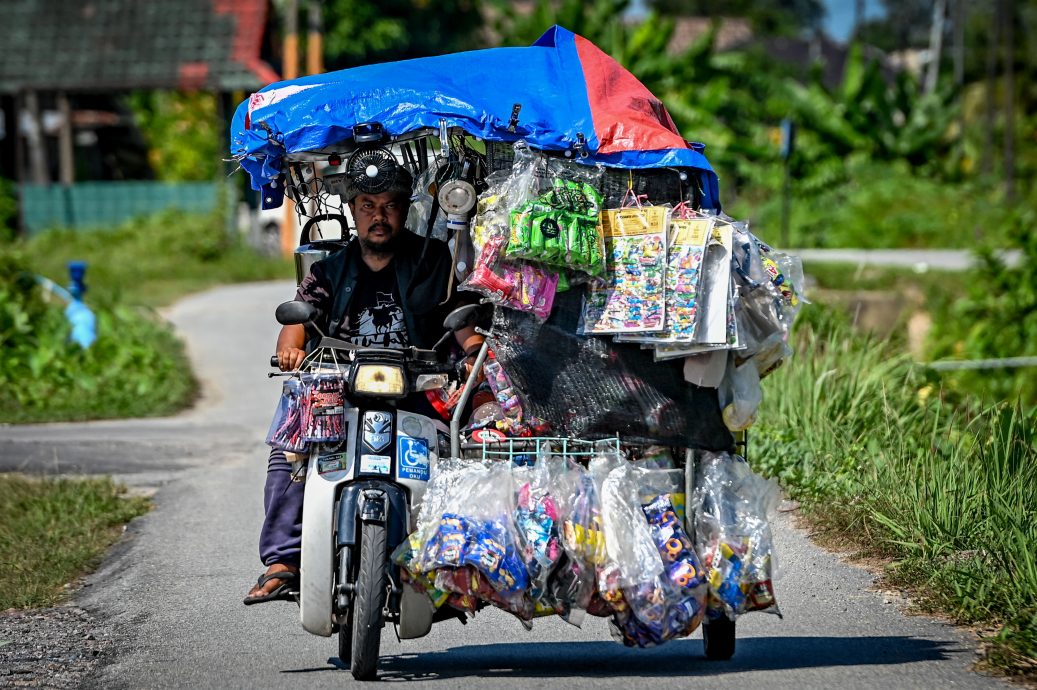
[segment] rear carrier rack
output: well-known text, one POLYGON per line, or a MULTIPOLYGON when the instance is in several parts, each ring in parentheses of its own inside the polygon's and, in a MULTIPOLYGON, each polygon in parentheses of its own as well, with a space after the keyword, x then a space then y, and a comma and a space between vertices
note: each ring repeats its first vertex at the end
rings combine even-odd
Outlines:
POLYGON ((469 441, 461 444, 461 454, 464 458, 491 461, 507 460, 517 465, 527 465, 535 463, 537 457, 542 454, 550 454, 585 464, 593 457, 601 453, 621 453, 620 439, 616 437, 597 440, 588 440, 558 437, 529 437, 525 438, 504 438, 483 442, 469 441))

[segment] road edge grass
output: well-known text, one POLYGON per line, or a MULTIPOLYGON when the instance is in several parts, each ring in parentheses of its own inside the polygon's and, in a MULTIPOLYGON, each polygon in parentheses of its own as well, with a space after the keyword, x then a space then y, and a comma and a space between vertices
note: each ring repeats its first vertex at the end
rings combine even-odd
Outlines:
POLYGON ((32 477, 20 474, 0 474, 0 611, 15 608, 39 608, 64 603, 73 589, 71 585, 98 566, 110 547, 120 539, 128 522, 150 511, 152 503, 148 498, 130 495, 127 489, 110 478, 32 477))
POLYGON ((828 541, 835 540, 859 557, 883 562, 882 579, 887 585, 908 592, 914 609, 943 615, 953 621, 980 630, 983 669, 1037 681, 1037 521, 1037 411, 1017 403, 983 406, 942 400, 937 377, 885 342, 857 334, 819 307, 812 307, 806 322, 797 328, 795 358, 765 381, 765 398, 750 446, 751 461, 760 472, 777 478, 791 497, 802 503, 804 516, 828 541))
POLYGON ((184 214, 168 211, 132 221, 115 228, 91 230, 53 230, 0 247, 0 346, 0 422, 17 424, 163 416, 186 410, 199 398, 199 387, 181 340, 154 309, 199 291, 225 284, 290 277, 295 274, 288 259, 265 257, 250 247, 241 234, 228 232, 220 214, 184 214), (85 302, 97 316, 97 339, 88 350, 69 342, 70 327, 63 314, 64 303, 39 287, 33 275, 40 274, 60 284, 70 260, 87 261, 85 302))

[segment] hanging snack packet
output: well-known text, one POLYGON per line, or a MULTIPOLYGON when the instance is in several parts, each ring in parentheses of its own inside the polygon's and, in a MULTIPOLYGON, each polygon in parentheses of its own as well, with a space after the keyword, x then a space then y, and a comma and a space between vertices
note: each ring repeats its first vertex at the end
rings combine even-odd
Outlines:
POLYGON ((589 288, 584 308, 582 333, 587 335, 662 331, 664 326, 665 302, 665 287, 664 282, 667 253, 667 233, 669 209, 660 205, 602 211, 601 218, 606 247, 606 277, 604 286, 589 288))
POLYGON ((284 381, 281 396, 266 438, 266 443, 274 448, 290 452, 300 453, 305 452, 308 446, 302 435, 302 404, 305 393, 305 386, 299 379, 291 378, 284 381))
POLYGON ((459 289, 476 291, 502 306, 532 313, 542 320, 550 315, 558 282, 558 274, 531 265, 504 260, 504 250, 508 244, 507 229, 501 221, 503 214, 499 211, 500 196, 488 196, 480 200, 473 236, 478 252, 472 273, 460 284, 459 289))
POLYGON ((337 373, 318 373, 306 380, 306 393, 302 399, 301 425, 303 438, 307 441, 314 442, 341 441, 344 437, 345 429, 344 412, 345 408, 344 383, 341 375, 337 373))

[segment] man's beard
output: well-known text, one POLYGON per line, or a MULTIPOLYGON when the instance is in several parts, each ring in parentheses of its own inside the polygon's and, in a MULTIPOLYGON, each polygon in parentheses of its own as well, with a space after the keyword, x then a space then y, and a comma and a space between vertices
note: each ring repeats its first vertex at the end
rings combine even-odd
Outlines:
MULTIPOLYGON (((388 235, 385 240, 377 241, 372 241, 369 235, 361 239, 361 245, 365 251, 372 254, 385 256, 394 254, 396 249, 398 233, 388 235)), ((370 227, 368 232, 376 228, 384 229, 391 233, 393 229, 389 226, 384 224, 377 224, 370 227)))

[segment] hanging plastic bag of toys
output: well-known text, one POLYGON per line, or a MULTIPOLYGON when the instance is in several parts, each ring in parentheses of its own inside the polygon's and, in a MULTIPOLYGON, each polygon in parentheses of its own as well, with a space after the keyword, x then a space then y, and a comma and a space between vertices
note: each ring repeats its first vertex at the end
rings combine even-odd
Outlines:
POLYGON ((663 572, 663 564, 655 545, 639 500, 637 470, 631 467, 620 455, 613 453, 604 453, 595 457, 590 464, 590 471, 600 489, 605 540, 606 562, 603 571, 599 576, 599 589, 603 592, 613 587, 633 586, 653 581, 655 577, 663 572))
POLYGON ((693 503, 695 512, 696 548, 708 573, 710 597, 707 614, 711 616, 725 615, 732 619, 746 612, 760 609, 780 615, 774 593, 775 556, 770 524, 780 500, 780 491, 776 483, 752 472, 743 458, 725 453, 703 452, 699 459, 693 503))
MULTIPOLYGON (((550 604, 562 619, 579 627, 585 614, 591 607, 596 588, 597 570, 604 565, 606 555, 600 497, 596 487, 586 468, 568 459, 552 475, 552 488, 558 504, 562 553, 549 574, 541 600, 550 604)), ((611 615, 611 609, 599 597, 597 615, 611 615)))
POLYGON ((673 503, 672 493, 659 493, 642 506, 655 545, 664 562, 664 571, 652 581, 624 588, 624 597, 629 606, 630 616, 615 616, 612 622, 613 635, 626 646, 646 647, 660 644, 668 640, 689 635, 698 627, 706 612, 707 582, 706 573, 673 503))
POLYGON ((305 394, 305 386, 299 379, 291 378, 284 381, 281 396, 266 438, 266 443, 274 448, 289 452, 302 453, 307 449, 308 445, 302 434, 302 407, 305 394))

